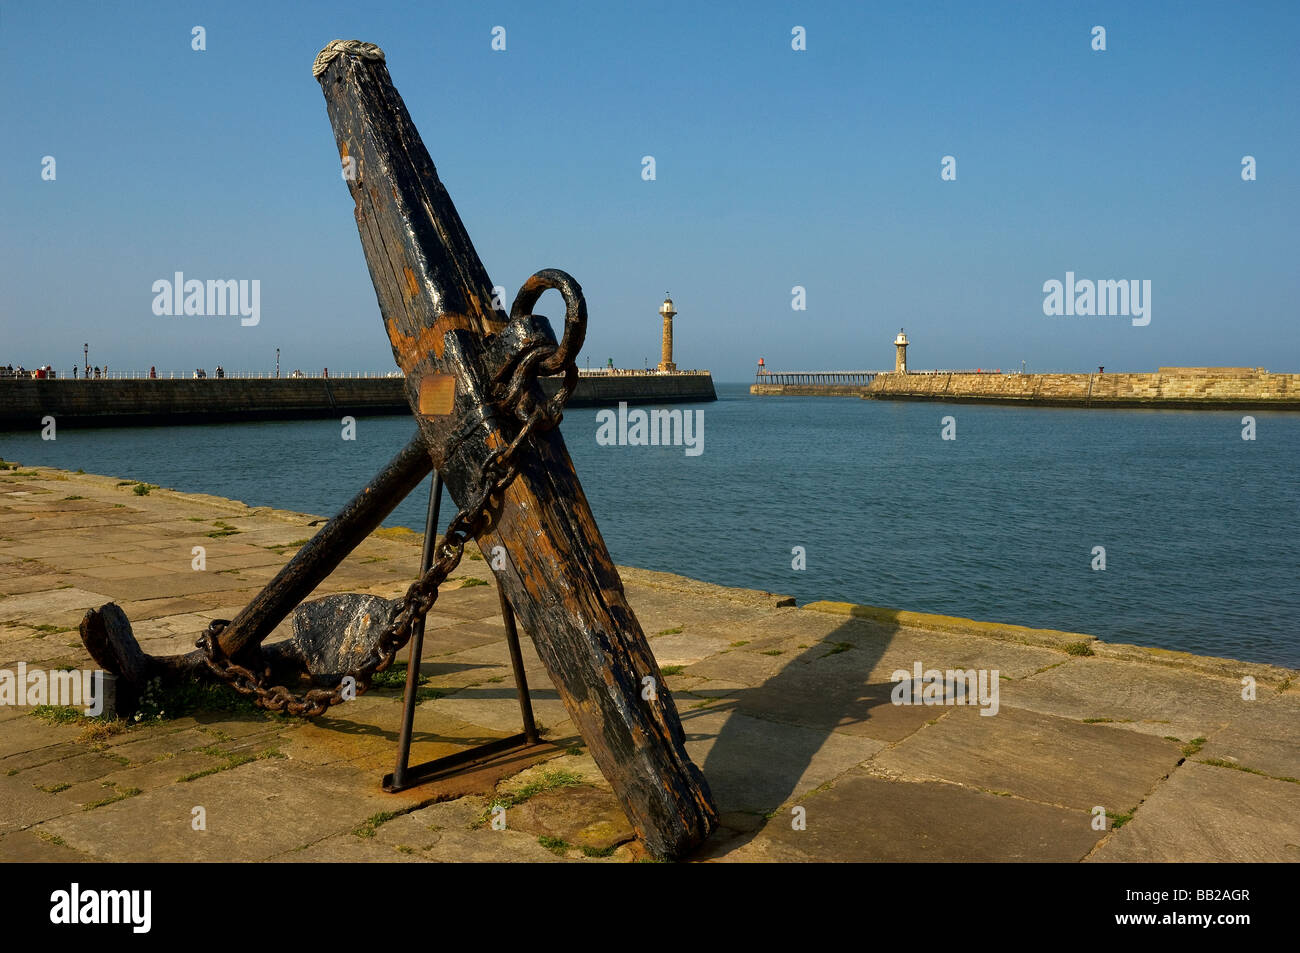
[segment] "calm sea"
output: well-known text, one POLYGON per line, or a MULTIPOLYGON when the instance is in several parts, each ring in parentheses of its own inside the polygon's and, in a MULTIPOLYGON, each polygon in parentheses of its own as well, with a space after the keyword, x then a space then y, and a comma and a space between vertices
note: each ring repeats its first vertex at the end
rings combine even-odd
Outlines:
MULTIPOLYGON (((800 600, 831 599, 1091 633, 1106 639, 1300 667, 1300 479, 1300 414, 1256 412, 1257 440, 1242 440, 1242 412, 1111 411, 866 401, 855 399, 750 397, 746 385, 720 385, 718 403, 692 406, 703 410, 704 452, 690 457, 682 447, 597 446, 596 409, 571 409, 562 429, 602 532, 616 561, 724 584, 790 593, 800 600), (941 440, 941 417, 955 417, 956 440, 941 440), (794 547, 804 547, 806 569, 792 569, 794 547), (1093 570, 1095 547, 1104 547, 1105 571, 1093 570)), ((0 455, 26 463, 84 470, 304 512, 333 515, 415 431, 409 418, 360 418, 354 442, 344 440, 335 421, 276 422, 196 427, 61 431, 52 443, 31 434, 0 433, 0 455)), ((423 529, 427 484, 400 506, 388 523, 423 529)), ((444 501, 444 525, 454 508, 444 501)))

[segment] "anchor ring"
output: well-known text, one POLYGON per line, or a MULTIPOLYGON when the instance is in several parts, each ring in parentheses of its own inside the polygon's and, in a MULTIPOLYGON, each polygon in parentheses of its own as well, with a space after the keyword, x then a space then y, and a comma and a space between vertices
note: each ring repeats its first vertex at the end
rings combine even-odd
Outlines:
POLYGON ((578 282, 570 274, 558 269, 548 268, 533 274, 521 287, 513 303, 510 314, 511 321, 530 315, 533 306, 546 290, 558 290, 564 298, 566 309, 563 337, 556 351, 540 362, 539 368, 542 373, 553 374, 565 370, 567 365, 572 364, 576 367, 576 358, 585 339, 587 316, 585 298, 578 282))

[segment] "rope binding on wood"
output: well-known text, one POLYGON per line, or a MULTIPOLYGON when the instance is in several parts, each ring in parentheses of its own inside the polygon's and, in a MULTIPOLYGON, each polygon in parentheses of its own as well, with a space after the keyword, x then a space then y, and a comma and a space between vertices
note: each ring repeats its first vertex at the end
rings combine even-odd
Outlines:
POLYGON ((357 40, 334 40, 329 43, 317 54, 312 69, 312 76, 317 77, 322 75, 334 59, 341 53, 346 53, 370 60, 385 61, 385 54, 377 45, 357 40))

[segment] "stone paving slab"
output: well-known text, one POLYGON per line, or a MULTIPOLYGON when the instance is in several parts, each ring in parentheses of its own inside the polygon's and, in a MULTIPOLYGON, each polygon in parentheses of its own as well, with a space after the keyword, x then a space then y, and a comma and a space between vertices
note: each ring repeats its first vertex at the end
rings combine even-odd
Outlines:
MULTIPOLYGON (((711 784, 724 823, 697 860, 1297 860, 1300 777, 1300 672, 1098 642, 1090 636, 833 603, 795 609, 779 594, 723 588, 668 574, 626 568, 624 583, 683 720, 688 751, 711 784), (894 705, 895 671, 922 667, 999 670, 999 714, 981 717, 976 707, 894 705), (1105 806, 1112 829, 1095 830, 1091 808, 1105 806), (1259 680, 1256 701, 1240 698, 1245 674, 1259 680), (806 809, 806 830, 792 827, 794 807, 806 809)), ((393 796, 379 791, 379 777, 392 768, 400 715, 400 669, 391 682, 310 722, 242 710, 210 711, 108 726, 75 719, 55 724, 23 707, 0 704, 0 860, 150 860, 626 862, 643 858, 528 640, 523 641, 525 668, 550 743, 393 796), (485 823, 493 803, 506 803, 506 830, 485 823), (194 807, 205 808, 207 830, 194 830, 194 807)), ((127 612, 147 652, 187 652, 209 619, 232 618, 324 519, 161 488, 136 497, 130 481, 37 468, 35 477, 0 471, 0 667, 89 665, 75 629, 86 609, 116 600, 127 612), (207 571, 190 568, 195 545, 206 548, 207 571)), ((420 684, 431 696, 417 707, 412 762, 437 757, 517 731, 521 720, 488 564, 467 557, 429 618, 420 684)), ((383 530, 362 544, 314 596, 350 590, 400 597, 417 570, 421 537, 403 530, 383 530)))
POLYGON ((978 862, 1001 861, 1074 862, 1082 860, 1102 835, 1090 828, 1090 814, 933 781, 918 783, 891 782, 856 768, 834 782, 829 788, 801 800, 807 828, 795 830, 793 814, 787 810, 777 815, 752 838, 720 838, 711 859, 751 862, 836 860, 858 862, 978 862))
POLYGON ((35 863, 79 863, 86 862, 91 859, 68 847, 52 835, 28 829, 0 835, 0 862, 35 863))
POLYGON ((1300 784, 1261 777, 1244 771, 1192 762, 1183 766, 1142 805, 1133 822, 1112 833, 1088 860, 1106 862, 1300 862, 1300 784))
MULTIPOLYGON (((71 654, 80 656, 83 652, 74 650, 68 641, 39 635, 31 639, 11 641, 0 647, 0 663, 8 666, 10 670, 16 670, 16 664, 21 661, 27 662, 29 667, 36 663, 56 663, 46 666, 52 668, 58 668, 57 661, 67 658, 71 654)), ((76 649, 81 649, 79 644, 76 649)))
POLYGON ((651 635, 649 641, 652 650, 661 667, 668 666, 685 666, 697 663, 729 647, 728 636, 709 633, 685 633, 667 630, 665 634, 651 635))
POLYGON ((778 808, 792 797, 820 785, 863 762, 882 748, 884 743, 868 738, 774 722, 736 712, 712 709, 681 712, 688 754, 703 769, 720 812, 765 813, 778 808))
POLYGON ((400 851, 393 846, 349 833, 337 833, 306 845, 300 845, 267 858, 269 861, 287 863, 416 863, 430 859, 422 853, 400 851))
POLYGON ((1225 728, 1214 733, 1198 754, 1199 759, 1219 759, 1275 777, 1300 779, 1300 694, 1292 693, 1280 695, 1263 692, 1255 702, 1244 706, 1225 728), (1279 725, 1288 726, 1290 730, 1279 732, 1279 725))
POLYGON ((1140 803, 1182 760, 1180 744, 1134 732, 1119 732, 1106 727, 1010 708, 1001 708, 996 716, 983 716, 976 707, 953 708, 935 723, 872 759, 872 768, 910 780, 941 780, 1040 802, 1089 811, 1100 804, 1109 815, 1120 814, 1140 803))
POLYGON ((14 595, 52 590, 71 583, 69 577, 63 574, 40 573, 34 574, 27 571, 18 570, 12 573, 3 574, 5 592, 14 595))
POLYGON ((1259 703, 1242 701, 1240 683, 1178 669, 1097 658, 1073 658, 1030 679, 1011 683, 1002 690, 1003 704, 1076 719, 1107 719, 1125 729, 1186 740, 1208 736, 1249 710, 1248 706, 1259 703))
POLYGON ((30 717, 5 723, 4 729, 0 734, 0 774, 43 763, 47 760, 81 753, 84 749, 70 743, 80 736, 81 731, 73 726, 44 724, 30 717))
POLYGON ((39 788, 87 781, 104 777, 122 767, 121 762, 94 751, 79 754, 27 769, 21 775, 24 781, 39 788))
MULTIPOLYGON (((223 757, 207 752, 187 751, 141 765, 126 768, 114 763, 114 770, 57 792, 57 798, 85 811, 88 806, 124 791, 135 789, 152 789, 178 783, 184 778, 211 771, 221 770, 226 761, 223 757)), ((52 771, 51 776, 63 778, 61 771, 52 771)))
MULTIPOLYGON (((423 703, 419 708, 465 722, 484 726, 506 734, 513 734, 522 730, 522 717, 513 680, 508 676, 500 683, 467 688, 440 699, 423 703)), ((568 719, 567 711, 556 690, 538 673, 540 677, 531 679, 530 692, 534 716, 537 724, 548 728, 568 719), (539 682, 548 687, 535 687, 539 682)))
POLYGON ((268 759, 201 778, 187 784, 157 789, 88 811, 64 814, 42 826, 73 848, 108 861, 200 861, 218 856, 231 861, 261 860, 335 833, 351 831, 370 816, 410 801, 410 795, 385 795, 374 783, 361 784, 357 771, 346 767, 309 765, 268 759), (195 830, 193 807, 206 810, 206 830, 195 830))
POLYGON ((564 842, 598 855, 603 852, 612 852, 616 847, 633 839, 634 832, 616 798, 609 791, 583 784, 538 794, 516 807, 508 809, 504 817, 509 829, 564 842))
POLYGON ((102 592, 71 588, 16 595, 10 595, 0 599, 0 623, 35 618, 52 618, 72 612, 77 622, 87 609, 96 607, 114 598, 102 592))

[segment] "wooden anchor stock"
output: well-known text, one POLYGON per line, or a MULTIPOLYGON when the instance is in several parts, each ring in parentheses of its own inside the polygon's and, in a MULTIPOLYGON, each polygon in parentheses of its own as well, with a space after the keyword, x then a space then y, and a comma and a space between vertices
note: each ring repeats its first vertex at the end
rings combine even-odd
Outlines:
MULTIPOLYGON (((548 286, 562 288, 570 320, 582 299, 577 284, 543 272, 526 283, 512 311, 522 320, 507 328, 507 316, 491 307, 493 287, 376 47, 335 42, 321 52, 316 68, 355 206, 356 222, 394 356, 406 376, 407 395, 432 460, 458 507, 474 496, 485 461, 519 432, 519 422, 492 404, 493 385, 513 337, 545 327, 545 320, 524 314, 548 286)), ((648 849, 657 857, 677 857, 704 841, 718 821, 706 781, 685 752, 683 729, 669 690, 624 593, 558 429, 531 433, 521 451, 519 471, 477 542, 488 562, 498 546, 505 552, 505 568, 496 571, 499 585, 521 620, 574 723, 648 849)))

